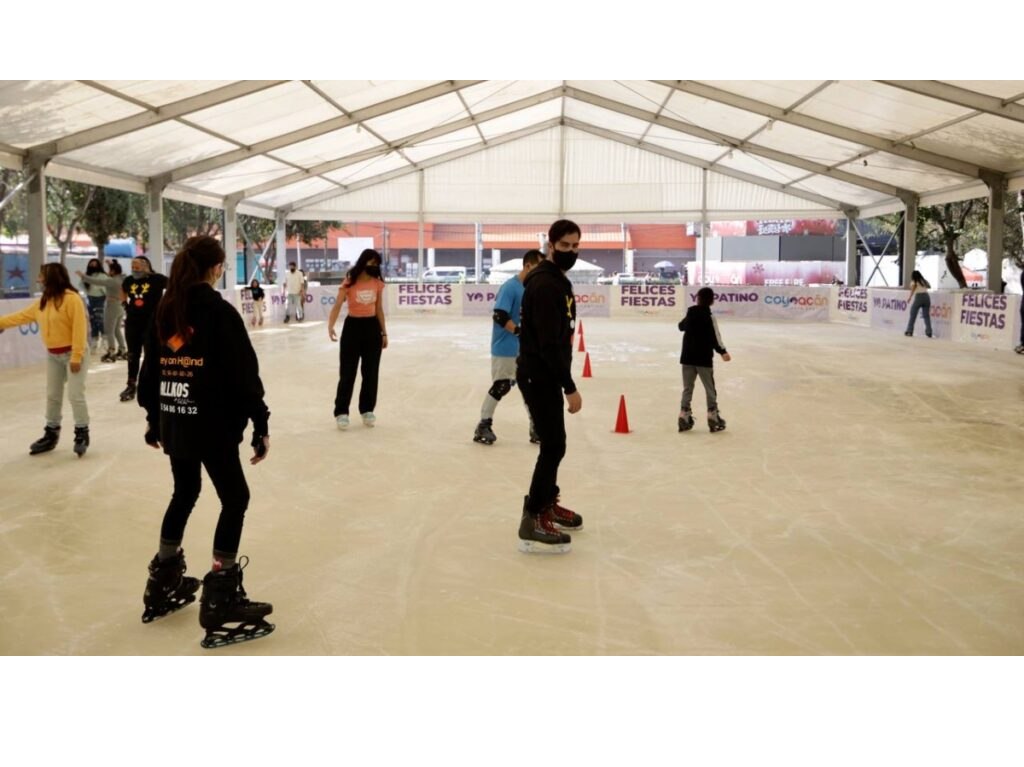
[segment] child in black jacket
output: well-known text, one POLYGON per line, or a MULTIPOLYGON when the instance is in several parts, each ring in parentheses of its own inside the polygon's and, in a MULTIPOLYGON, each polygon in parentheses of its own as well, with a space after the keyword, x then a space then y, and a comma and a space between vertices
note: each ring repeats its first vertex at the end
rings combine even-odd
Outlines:
POLYGON ((679 432, 687 431, 693 428, 694 421, 690 407, 696 379, 698 375, 706 391, 709 429, 713 432, 724 430, 727 425, 718 411, 716 390, 713 373, 713 358, 716 351, 721 354, 724 361, 729 362, 732 358, 724 346, 717 325, 710 308, 714 301, 714 291, 708 287, 702 287, 697 294, 697 304, 689 308, 685 316, 678 324, 679 330, 684 332, 681 357, 683 381, 683 390, 678 425, 679 432))

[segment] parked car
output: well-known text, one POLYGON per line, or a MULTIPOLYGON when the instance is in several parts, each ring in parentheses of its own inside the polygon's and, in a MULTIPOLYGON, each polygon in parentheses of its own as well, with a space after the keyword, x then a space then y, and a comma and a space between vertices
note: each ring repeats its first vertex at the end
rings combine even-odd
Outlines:
POLYGON ((622 272, 609 276, 601 277, 597 279, 598 284, 623 285, 628 284, 646 284, 649 276, 645 273, 622 272))
POLYGON ((423 274, 423 282, 430 282, 465 283, 467 278, 467 268, 459 266, 452 266, 448 267, 437 267, 426 269, 423 274))

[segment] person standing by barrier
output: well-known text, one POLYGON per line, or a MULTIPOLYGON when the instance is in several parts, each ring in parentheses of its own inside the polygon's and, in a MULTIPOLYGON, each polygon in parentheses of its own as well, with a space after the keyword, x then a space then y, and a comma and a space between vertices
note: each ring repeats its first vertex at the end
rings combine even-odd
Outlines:
POLYGON ((302 301, 304 300, 305 282, 305 276, 297 267, 296 262, 289 262, 289 269, 286 273, 283 287, 286 295, 286 302, 284 323, 288 323, 292 314, 296 316, 296 321, 301 321, 303 317, 302 301))
POLYGON ((90 328, 90 351, 94 353, 98 352, 101 338, 103 336, 104 324, 103 316, 104 314, 105 294, 104 286, 85 279, 88 276, 107 276, 99 259, 90 259, 86 267, 86 273, 77 272, 82 280, 87 299, 90 328))
POLYGON ((705 389, 707 401, 707 416, 709 429, 712 433, 724 430, 727 424, 719 413, 713 371, 714 352, 718 352, 727 363, 732 357, 726 350, 711 310, 714 300, 714 290, 709 287, 703 287, 697 291, 697 303, 688 309, 685 316, 678 324, 678 329, 684 333, 680 362, 682 366, 683 387, 678 424, 678 432, 689 431, 694 425, 691 408, 691 402, 696 380, 699 377, 705 389))
POLYGON ((910 297, 908 297, 911 302, 909 319, 905 333, 906 336, 912 336, 918 313, 923 310, 926 335, 929 339, 933 335, 930 316, 931 303, 929 293, 930 284, 919 271, 915 270, 912 273, 910 297))
POLYGON ((58 263, 47 263, 42 266, 38 280, 42 288, 42 295, 39 301, 20 311, 0 317, 0 334, 6 329, 35 322, 39 325, 41 339, 47 350, 47 379, 44 435, 30 446, 30 456, 53 450, 59 441, 65 383, 75 422, 74 451, 79 458, 84 455, 90 443, 89 418, 85 395, 86 372, 88 356, 88 324, 84 302, 72 285, 65 266, 58 263))
POLYGON ((328 333, 331 341, 337 340, 335 325, 343 304, 348 300, 349 310, 343 326, 339 348, 339 377, 333 415, 338 429, 345 430, 349 425, 349 411, 357 369, 361 361, 362 382, 359 397, 359 409, 364 426, 375 426, 379 367, 382 352, 388 345, 382 294, 385 287, 380 271, 381 257, 376 250, 365 248, 341 285, 328 319, 328 333))
POLYGON ((263 322, 265 293, 258 280, 254 277, 249 285, 249 290, 253 305, 253 318, 251 323, 253 327, 262 326, 263 322))
POLYGON ((169 284, 147 339, 138 392, 139 404, 146 410, 146 443, 168 455, 175 487, 161 526, 158 551, 151 562, 144 595, 144 624, 192 603, 200 581, 187 576, 182 544, 186 525, 200 494, 201 470, 205 467, 222 505, 214 537, 212 567, 203 581, 199 620, 206 633, 201 645, 208 648, 259 638, 275 629, 265 619, 273 605, 249 601, 242 585, 242 568, 247 560, 238 556, 239 542, 250 493, 240 461, 239 446, 248 423, 252 421, 252 465, 263 461, 269 453, 269 417, 257 358, 240 314, 214 289, 224 273, 225 252, 217 240, 208 236, 189 237, 173 261, 169 284))
MULTIPOLYGON (((521 306, 524 289, 523 282, 532 269, 545 258, 539 250, 533 249, 523 255, 521 271, 501 285, 494 304, 492 317, 491 360, 492 385, 485 397, 481 410, 481 419, 475 430, 473 440, 478 443, 489 445, 497 440, 492 428, 494 414, 500 400, 511 391, 516 382, 516 358, 519 352, 519 342, 521 306)), ((531 420, 530 425, 530 442, 540 442, 531 420)))
POLYGON ((524 281, 520 329, 520 351, 517 361, 517 382, 527 404, 533 424, 540 438, 540 448, 524 505, 519 530, 519 550, 525 553, 565 553, 571 550, 571 536, 563 530, 582 530, 582 516, 559 505, 558 469, 566 450, 565 408, 573 415, 582 409, 582 399, 571 376, 572 339, 575 328, 576 310, 573 286, 566 274, 577 261, 581 234, 579 226, 570 220, 558 220, 549 228, 546 258, 528 274, 524 281))
POLYGON ((122 289, 126 299, 126 321, 125 325, 128 349, 128 368, 126 388, 119 395, 121 402, 131 401, 136 396, 137 384, 143 348, 149 334, 157 307, 169 280, 165 275, 153 272, 151 263, 147 257, 139 256, 132 259, 132 274, 123 281, 122 289))
POLYGON ((121 266, 115 259, 109 263, 109 274, 97 274, 89 275, 78 272, 79 277, 86 283, 102 287, 105 293, 105 299, 103 315, 103 326, 106 343, 106 351, 100 361, 106 363, 128 359, 127 347, 122 326, 124 315, 122 284, 124 280, 121 266))

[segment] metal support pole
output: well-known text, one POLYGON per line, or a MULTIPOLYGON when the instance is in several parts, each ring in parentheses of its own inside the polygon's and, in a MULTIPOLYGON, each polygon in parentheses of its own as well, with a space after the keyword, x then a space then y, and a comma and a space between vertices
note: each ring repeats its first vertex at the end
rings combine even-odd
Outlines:
POLYGON ((28 185, 28 202, 29 262, 29 273, 26 277, 31 293, 35 291, 35 280, 46 260, 47 246, 46 213, 46 178, 44 168, 45 162, 38 162, 31 165, 29 169, 31 179, 28 185))
POLYGON ((1002 293, 1002 265, 1004 249, 1003 245, 1004 237, 1004 199, 1005 181, 1001 179, 997 182, 989 185, 989 206, 987 239, 988 261, 988 290, 998 293, 1002 293))
POLYGON ((0 201, 0 212, 6 207, 19 191, 31 182, 34 177, 34 172, 33 172, 14 187, 2 201, 0 201))
POLYGON ((288 270, 286 227, 286 212, 278 210, 275 214, 276 265, 275 276, 284 274, 288 270))
POLYGON ((854 217, 847 213, 846 252, 845 284, 848 286, 855 286, 859 284, 859 276, 858 261, 856 243, 857 238, 856 221, 854 217))
POLYGON ((474 253, 475 277, 474 282, 478 283, 481 281, 482 269, 482 225, 475 222, 474 253))
MULTIPOLYGON (((225 204, 224 213, 224 226, 223 245, 226 255, 226 259, 222 287, 232 286, 238 283, 237 264, 237 203, 232 201, 225 204)), ((245 265, 243 257, 242 277, 245 277, 245 265)))
POLYGON ((916 241, 918 204, 916 200, 906 203, 906 214, 904 220, 903 250, 901 283, 903 287, 909 289, 911 281, 911 276, 916 267, 917 242, 916 241))
POLYGON ((706 273, 706 242, 709 229, 707 211, 707 184, 708 172, 706 168, 702 170, 702 197, 701 220, 701 276, 700 285, 710 284, 706 273))
POLYGON ((418 172, 419 179, 418 190, 418 244, 417 277, 418 282, 422 283, 424 256, 424 205, 425 185, 424 170, 418 172))
POLYGON ((162 208, 162 193, 165 187, 157 182, 151 181, 147 186, 149 233, 149 248, 148 256, 155 272, 166 273, 164 261, 164 232, 162 208))

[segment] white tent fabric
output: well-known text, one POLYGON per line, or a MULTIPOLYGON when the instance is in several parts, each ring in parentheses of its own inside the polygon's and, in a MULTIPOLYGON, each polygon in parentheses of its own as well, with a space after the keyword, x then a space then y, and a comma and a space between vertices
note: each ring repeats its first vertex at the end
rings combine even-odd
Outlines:
POLYGON ((1010 192, 1024 187, 1024 81, 201 81, 82 81, 0 81, 0 165, 12 168, 44 167, 46 174, 140 192, 159 188, 165 196, 262 216, 307 219, 350 216, 433 221, 533 221, 566 214, 581 220, 669 222, 699 219, 868 216, 902 209, 911 200, 926 205, 987 195, 990 184, 1005 184, 1010 192))

